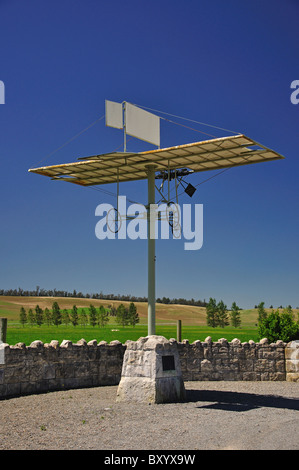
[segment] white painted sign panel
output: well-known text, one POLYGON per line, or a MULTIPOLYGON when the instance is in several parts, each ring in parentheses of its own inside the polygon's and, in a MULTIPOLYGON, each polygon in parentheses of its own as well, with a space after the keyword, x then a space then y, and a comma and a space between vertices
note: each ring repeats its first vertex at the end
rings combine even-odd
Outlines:
POLYGON ((119 103, 106 100, 105 102, 106 114, 106 126, 122 129, 123 127, 123 110, 122 103, 119 103))
POLYGON ((148 142, 160 147, 160 118, 155 115, 137 107, 129 103, 126 103, 125 115, 126 123, 126 133, 132 136, 137 138, 148 142))

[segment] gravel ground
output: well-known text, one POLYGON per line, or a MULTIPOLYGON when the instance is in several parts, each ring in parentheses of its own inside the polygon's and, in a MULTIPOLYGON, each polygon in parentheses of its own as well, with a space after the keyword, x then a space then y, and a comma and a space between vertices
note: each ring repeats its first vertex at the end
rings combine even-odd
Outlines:
POLYGON ((115 403, 117 386, 102 387, 54 392, 45 394, 14 398, 0 401, 0 450, 7 450, 186 450, 299 450, 299 384, 286 382, 185 382, 186 399, 184 403, 149 405, 115 403))

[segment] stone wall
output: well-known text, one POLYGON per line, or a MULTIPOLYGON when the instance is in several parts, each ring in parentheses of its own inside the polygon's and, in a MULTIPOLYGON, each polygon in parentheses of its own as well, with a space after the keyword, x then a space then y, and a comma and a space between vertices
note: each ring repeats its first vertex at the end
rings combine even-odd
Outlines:
POLYGON ((84 340, 80 340, 77 344, 65 340, 59 345, 59 341, 53 341, 48 344, 44 344, 40 341, 35 341, 27 348, 23 342, 13 346, 5 345, 4 350, 5 363, 0 366, 0 397, 6 397, 58 390, 106 385, 117 385, 120 381, 123 358, 126 347, 116 340, 110 343, 93 341, 88 343, 84 340))
MULTIPOLYGON (((95 340, 88 343, 83 339, 75 344, 66 340, 59 344, 58 340, 45 345, 39 341, 34 341, 30 346, 20 343, 14 346, 2 344, 1 355, 4 359, 0 364, 0 398, 58 390, 99 386, 106 385, 116 385, 120 382, 123 358, 127 346, 117 341, 113 341, 109 344, 103 341, 99 343, 95 340)), ((285 380, 299 382, 299 341, 294 341, 287 344, 280 341, 270 344, 265 338, 258 343, 251 341, 242 344, 237 338, 229 343, 224 338, 213 343, 209 337, 203 342, 197 341, 191 344, 186 339, 178 345, 183 381, 201 380, 199 381, 235 380, 258 381, 285 380)))
POLYGON ((286 344, 279 340, 273 344, 269 344, 267 339, 263 339, 258 343, 251 341, 243 343, 236 339, 229 343, 226 339, 221 339, 216 342, 212 342, 210 336, 203 342, 199 341, 189 344, 186 340, 178 344, 179 351, 184 380, 192 381, 197 380, 204 381, 211 380, 229 380, 236 381, 240 380, 255 381, 264 381, 271 380, 282 381, 286 380, 285 353, 286 344))

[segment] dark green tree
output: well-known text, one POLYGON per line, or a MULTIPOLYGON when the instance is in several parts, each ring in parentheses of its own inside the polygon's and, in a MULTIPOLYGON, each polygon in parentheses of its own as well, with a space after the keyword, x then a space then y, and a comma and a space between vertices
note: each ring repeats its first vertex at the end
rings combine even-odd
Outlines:
POLYGON ((214 328, 218 325, 218 315, 217 304, 216 299, 212 298, 210 298, 208 303, 206 307, 206 315, 207 325, 214 328))
POLYGON ((259 302, 261 303, 257 306, 258 310, 258 323, 259 323, 264 319, 267 317, 267 313, 264 307, 265 303, 263 302, 259 302))
POLYGON ((231 308, 230 317, 231 321, 231 325, 236 328, 239 327, 240 327, 241 323, 240 312, 239 308, 236 303, 237 302, 233 302, 231 308))
POLYGON ((35 314, 31 308, 28 311, 28 323, 32 326, 36 323, 35 316, 35 314))
POLYGON ((135 327, 136 324, 139 323, 139 317, 136 306, 135 305, 132 301, 129 306, 128 313, 128 318, 129 324, 135 327))
POLYGON ((89 323, 94 327, 97 323, 97 311, 95 307, 91 304, 90 303, 89 312, 89 323))
POLYGON ((101 327, 105 327, 109 321, 109 316, 108 312, 105 308, 105 307, 101 305, 99 308, 98 321, 99 326, 101 327))
POLYGON ((61 320, 64 325, 68 326, 71 320, 70 317, 69 313, 67 309, 63 309, 61 316, 61 320))
POLYGON ((120 304, 117 309, 116 314, 116 321, 119 325, 126 326, 128 323, 128 311, 123 304, 120 304))
POLYGON ((221 299, 217 305, 217 323, 220 327, 224 328, 225 326, 229 325, 228 313, 227 312, 227 307, 221 299))
POLYGON ((24 326, 27 322, 27 316, 25 308, 22 306, 20 309, 20 317, 19 315, 20 323, 22 324, 23 328, 24 326))
POLYGON ((48 308, 46 307, 44 311, 44 320, 47 326, 50 326, 52 323, 52 314, 48 308))
POLYGON ((79 320, 78 309, 76 305, 74 305, 70 313, 70 319, 73 326, 76 327, 78 324, 79 320))
POLYGON ((35 310, 35 320, 37 325, 40 326, 43 324, 43 310, 38 306, 40 305, 36 305, 35 310))
POLYGON ((111 306, 110 309, 110 316, 114 316, 115 318, 116 314, 116 308, 113 306, 111 306))
POLYGON ((79 318, 80 324, 81 326, 85 327, 88 322, 88 317, 86 312, 84 308, 82 308, 80 312, 79 318))
POLYGON ((52 316, 53 324, 58 327, 61 323, 61 313, 60 308, 57 302, 55 300, 52 305, 52 316))

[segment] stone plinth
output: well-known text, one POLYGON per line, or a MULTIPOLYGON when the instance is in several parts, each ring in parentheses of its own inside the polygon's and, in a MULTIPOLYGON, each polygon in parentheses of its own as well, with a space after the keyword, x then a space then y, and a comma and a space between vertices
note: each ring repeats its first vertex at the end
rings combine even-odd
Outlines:
POLYGON ((185 390, 182 376, 177 344, 175 340, 170 341, 161 336, 152 335, 152 336, 143 337, 136 341, 126 341, 127 348, 124 356, 121 379, 117 393, 117 401, 137 402, 146 403, 164 403, 182 401, 185 397, 185 390))
POLYGON ((285 351, 286 373, 286 380, 292 382, 299 382, 299 341, 292 341, 287 344, 285 351))

